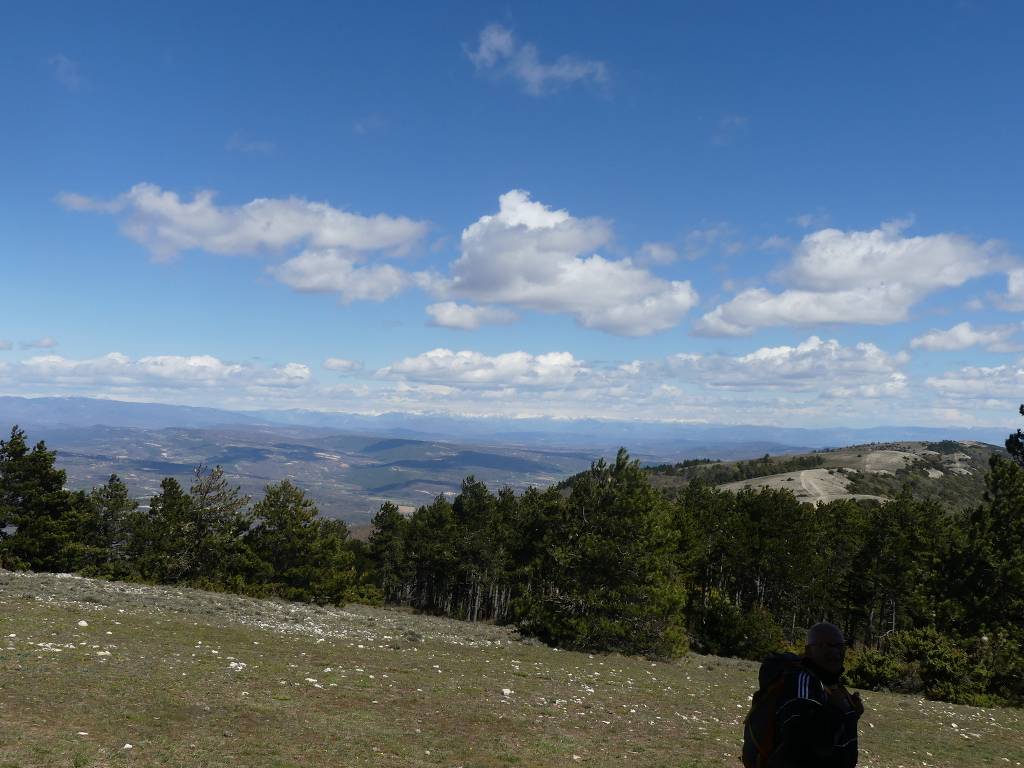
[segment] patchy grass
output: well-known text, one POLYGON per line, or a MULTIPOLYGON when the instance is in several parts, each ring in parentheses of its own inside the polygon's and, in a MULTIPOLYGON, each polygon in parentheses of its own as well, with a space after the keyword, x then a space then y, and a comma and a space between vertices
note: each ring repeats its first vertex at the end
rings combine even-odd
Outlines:
MULTIPOLYGON (((520 638, 511 630, 366 607, 329 609, 171 588, 155 588, 62 576, 0 572, 0 768, 135 766, 250 766, 270 768, 341 766, 547 766, 552 765, 737 766, 743 718, 757 673, 753 663, 693 655, 672 663, 559 651, 520 638)), ((1024 714, 1019 710, 962 707, 902 696, 868 693, 862 729, 862 766, 1021 766, 1024 762, 1024 714)))

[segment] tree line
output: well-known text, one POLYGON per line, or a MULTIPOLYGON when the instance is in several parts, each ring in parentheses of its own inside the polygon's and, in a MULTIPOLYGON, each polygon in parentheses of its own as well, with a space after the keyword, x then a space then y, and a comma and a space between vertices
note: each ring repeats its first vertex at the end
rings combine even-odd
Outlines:
POLYGON ((651 486, 646 471, 624 451, 555 488, 493 491, 470 476, 451 501, 441 496, 407 516, 391 503, 382 504, 367 542, 353 540, 343 522, 323 518, 303 491, 287 481, 269 485, 255 504, 230 484, 220 468, 198 469, 188 490, 167 477, 146 508, 139 507, 117 476, 89 492, 64 490, 65 477, 43 442, 30 449, 24 431, 14 428, 0 452, 0 566, 80 573, 155 583, 182 584, 321 603, 382 602, 465 620, 505 622, 558 647, 672 657, 688 650, 757 659, 771 650, 799 646, 804 628, 822 619, 839 624, 854 645, 847 664, 850 682, 963 703, 1024 703, 1024 449, 1011 460, 992 458, 984 499, 968 510, 955 510, 904 493, 885 504, 841 500, 811 506, 780 489, 726 492, 696 478, 670 499, 651 486))

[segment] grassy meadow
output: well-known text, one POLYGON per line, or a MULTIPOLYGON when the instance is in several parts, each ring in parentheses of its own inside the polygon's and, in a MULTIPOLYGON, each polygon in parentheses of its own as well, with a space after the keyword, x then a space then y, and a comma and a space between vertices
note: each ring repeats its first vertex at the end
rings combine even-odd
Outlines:
MULTIPOLYGON (((317 768, 324 766, 609 766, 738 766, 742 723, 756 678, 755 663, 695 655, 667 663, 627 657, 566 652, 523 639, 509 629, 360 606, 326 608, 166 587, 152 587, 63 576, 0 571, 0 768, 147 766, 317 768)), ((961 707, 912 697, 867 692, 861 731, 861 766, 972 768, 1024 765, 1024 710, 961 707)))

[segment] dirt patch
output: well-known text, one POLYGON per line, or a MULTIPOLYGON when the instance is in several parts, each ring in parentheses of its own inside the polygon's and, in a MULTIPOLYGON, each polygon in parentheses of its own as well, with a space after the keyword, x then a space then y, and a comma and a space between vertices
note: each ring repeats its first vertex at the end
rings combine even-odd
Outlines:
POLYGON ((813 469, 767 476, 744 481, 730 483, 719 486, 722 490, 736 491, 746 488, 760 489, 765 488, 790 490, 798 500, 811 503, 826 502, 839 499, 862 499, 885 500, 885 497, 865 494, 851 494, 846 491, 850 480, 839 473, 833 473, 825 468, 813 469))
POLYGON ((894 472, 903 468, 919 460, 917 455, 909 452, 892 450, 880 450, 869 453, 864 459, 864 471, 875 472, 882 470, 894 472))

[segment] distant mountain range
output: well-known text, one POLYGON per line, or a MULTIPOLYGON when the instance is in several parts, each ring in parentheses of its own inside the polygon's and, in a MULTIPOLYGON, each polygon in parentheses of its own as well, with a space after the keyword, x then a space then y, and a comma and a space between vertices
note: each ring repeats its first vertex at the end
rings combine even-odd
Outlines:
POLYGON ((469 474, 495 488, 507 485, 519 490, 531 485, 546 487, 588 467, 596 457, 612 457, 621 445, 646 464, 661 464, 699 457, 733 460, 803 452, 865 443, 956 440, 1002 445, 1008 430, 902 427, 800 429, 775 427, 539 419, 481 419, 391 413, 374 416, 296 410, 249 412, 83 398, 40 398, 0 397, 0 432, 18 423, 33 441, 42 439, 58 452, 58 464, 68 472, 68 487, 85 488, 104 482, 112 472, 121 476, 134 494, 145 501, 157 488, 162 477, 172 476, 187 484, 196 465, 222 465, 231 479, 247 493, 259 497, 265 484, 288 478, 312 495, 324 513, 358 524, 367 521, 385 499, 412 508, 442 493, 454 493, 469 474))
POLYGON ((1004 427, 954 427, 882 426, 862 428, 835 427, 807 428, 770 426, 537 418, 526 419, 457 417, 448 415, 396 413, 369 415, 302 410, 232 411, 218 409, 73 397, 0 397, 0 423, 17 423, 29 426, 87 427, 95 425, 156 429, 172 427, 193 428, 228 426, 293 426, 326 428, 340 431, 424 440, 466 441, 536 447, 582 448, 627 446, 636 451, 670 454, 681 450, 688 456, 701 447, 744 444, 751 447, 743 455, 758 455, 762 447, 774 452, 904 440, 933 441, 945 439, 975 441, 1002 445, 1009 431, 1004 427))

